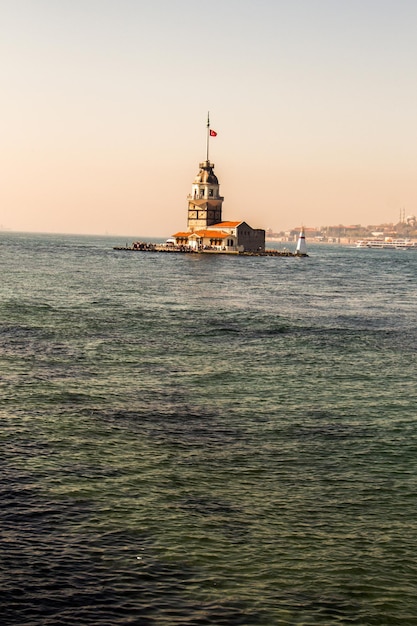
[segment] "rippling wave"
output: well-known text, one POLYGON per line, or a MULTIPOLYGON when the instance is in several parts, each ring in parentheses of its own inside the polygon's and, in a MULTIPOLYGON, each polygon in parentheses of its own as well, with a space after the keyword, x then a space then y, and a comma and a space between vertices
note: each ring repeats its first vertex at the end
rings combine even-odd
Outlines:
POLYGON ((313 247, 309 259, 200 257, 192 255, 124 254, 111 249, 120 242, 104 238, 2 234, 0 242, 3 281, 0 304, 1 527, 0 599, 4 624, 78 625, 137 624, 145 626, 191 625, 414 624, 417 611, 415 557, 417 538, 415 515, 417 486, 415 406, 416 284, 417 255, 412 252, 313 247))

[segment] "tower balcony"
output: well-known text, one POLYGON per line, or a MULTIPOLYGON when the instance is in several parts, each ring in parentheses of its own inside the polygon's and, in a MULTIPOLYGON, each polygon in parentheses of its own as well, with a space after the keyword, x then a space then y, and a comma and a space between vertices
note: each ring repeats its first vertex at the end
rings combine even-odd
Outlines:
POLYGON ((206 197, 206 196, 188 194, 187 196, 187 200, 195 203, 218 202, 216 203, 224 201, 224 197, 220 196, 210 196, 206 197))

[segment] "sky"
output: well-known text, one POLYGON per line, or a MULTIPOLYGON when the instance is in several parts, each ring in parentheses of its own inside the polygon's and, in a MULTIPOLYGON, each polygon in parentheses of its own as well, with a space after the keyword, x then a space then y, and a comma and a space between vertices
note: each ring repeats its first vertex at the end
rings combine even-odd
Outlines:
POLYGON ((402 209, 406 215, 417 215, 417 75, 416 0, 213 0, 203 3, 187 0, 0 0, 0 78, 2 87, 0 133, 0 230, 134 236, 166 236, 186 228, 187 196, 206 153, 206 118, 210 110, 211 127, 219 134, 210 141, 210 154, 224 199, 223 219, 247 221, 252 227, 285 230, 302 224, 308 227, 342 224, 376 224, 398 221, 402 209))

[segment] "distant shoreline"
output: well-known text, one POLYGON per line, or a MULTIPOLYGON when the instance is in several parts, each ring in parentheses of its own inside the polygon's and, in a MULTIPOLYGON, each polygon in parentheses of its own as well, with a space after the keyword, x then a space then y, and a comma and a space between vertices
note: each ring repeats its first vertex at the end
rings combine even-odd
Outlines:
MULTIPOLYGON (((356 247, 357 240, 364 239, 373 239, 372 237, 356 238, 340 238, 336 241, 318 241, 315 239, 310 239, 306 236, 306 243, 308 246, 315 245, 338 246, 351 246, 356 247)), ((267 237, 266 242, 285 245, 291 245, 297 243, 294 241, 283 241, 280 239, 267 237)), ((417 243, 417 240, 414 238, 408 238, 412 243, 417 243)))
MULTIPOLYGON (((310 239, 306 236, 306 243, 309 245, 352 245, 356 243, 357 239, 340 238, 338 241, 318 241, 314 239, 310 239)), ((266 242, 277 243, 285 245, 291 245, 296 243, 296 241, 284 241, 280 239, 276 238, 272 238, 266 237, 266 242)))

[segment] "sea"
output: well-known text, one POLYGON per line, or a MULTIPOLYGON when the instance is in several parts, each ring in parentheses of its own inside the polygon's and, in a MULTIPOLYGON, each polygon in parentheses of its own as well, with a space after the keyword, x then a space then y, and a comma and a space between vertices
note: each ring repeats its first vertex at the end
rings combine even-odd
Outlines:
POLYGON ((1 293, 0 300, 0 619, 3 626, 146 626, 417 625, 417 252, 413 250, 373 250, 334 245, 308 245, 308 258, 227 256, 116 251, 113 247, 132 243, 125 238, 0 232, 1 293))

